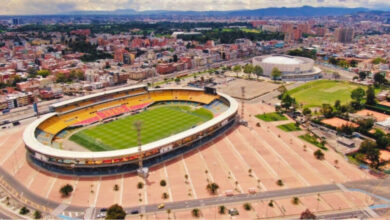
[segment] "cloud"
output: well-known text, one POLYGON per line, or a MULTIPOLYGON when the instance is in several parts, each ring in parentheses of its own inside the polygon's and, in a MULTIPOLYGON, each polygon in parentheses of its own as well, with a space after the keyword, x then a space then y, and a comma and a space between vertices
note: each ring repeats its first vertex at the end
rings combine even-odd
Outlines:
POLYGON ((299 7, 304 5, 319 6, 355 7, 366 7, 376 9, 390 9, 390 4, 389 0, 0 0, 0 2, 5 1, 0 8, 0 14, 51 14, 74 11, 75 10, 109 10, 124 9, 147 10, 224 10, 247 9, 253 9, 271 7, 299 7))

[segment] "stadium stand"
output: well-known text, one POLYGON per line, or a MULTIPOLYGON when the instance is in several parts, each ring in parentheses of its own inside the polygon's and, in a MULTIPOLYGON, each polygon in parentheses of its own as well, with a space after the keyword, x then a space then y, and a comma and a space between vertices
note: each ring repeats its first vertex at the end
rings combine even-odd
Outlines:
POLYGON ((219 100, 217 100, 219 99, 215 100, 209 104, 204 106, 204 108, 205 108, 211 111, 214 115, 215 116, 219 115, 220 114, 228 109, 228 106, 219 100))
POLYGON ((100 121, 100 118, 96 116, 89 118, 82 121, 76 123, 71 126, 85 126, 90 125, 99 121, 100 121))
POLYGON ((48 133, 42 130, 38 129, 36 129, 35 134, 36 137, 38 141, 39 141, 44 144, 50 144, 54 136, 54 135, 48 133))
MULTIPOLYGON (((162 101, 173 100, 184 101, 200 103, 208 105, 211 111, 216 115, 222 112, 226 109, 221 102, 213 102, 218 96, 207 94, 201 91, 175 90, 164 90, 148 92, 144 89, 140 89, 132 91, 120 93, 85 101, 60 108, 58 115, 51 118, 39 125, 39 129, 53 136, 68 127, 81 126, 85 126, 116 116, 138 110, 143 109, 156 102, 162 101)), ((46 143, 48 141, 42 140, 46 143)))

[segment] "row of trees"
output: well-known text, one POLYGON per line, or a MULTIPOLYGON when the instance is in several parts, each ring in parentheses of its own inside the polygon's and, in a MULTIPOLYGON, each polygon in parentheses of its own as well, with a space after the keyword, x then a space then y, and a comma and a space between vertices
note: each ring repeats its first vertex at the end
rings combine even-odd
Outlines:
POLYGON ((298 56, 310 58, 315 60, 317 57, 316 53, 317 54, 315 50, 299 49, 294 49, 296 50, 291 50, 286 54, 293 56, 298 56))
MULTIPOLYGON (((243 66, 239 65, 234 66, 232 69, 237 75, 237 78, 239 73, 243 72, 247 74, 248 74, 249 79, 251 79, 251 75, 254 74, 258 77, 263 76, 264 72, 262 67, 258 65, 253 66, 252 64, 247 64, 243 66)), ((275 67, 272 71, 271 74, 271 78, 275 80, 276 79, 280 79, 282 75, 282 73, 279 69, 275 67)))
POLYGON ((252 41, 257 41, 280 40, 284 40, 284 34, 279 32, 268 32, 264 31, 260 32, 251 32, 239 29, 233 29, 229 31, 226 31, 222 29, 213 29, 212 31, 207 31, 200 35, 199 34, 195 35, 179 35, 176 37, 186 41, 190 41, 194 40, 203 43, 207 42, 209 40, 213 40, 223 44, 230 44, 234 43, 238 39, 248 39, 252 41))
POLYGON ((59 83, 69 83, 75 81, 84 80, 84 72, 81 70, 71 70, 69 74, 61 73, 57 74, 56 77, 56 82, 59 83))
POLYGON ((254 74, 258 77, 257 78, 263 75, 263 71, 262 67, 257 65, 255 66, 254 66, 251 64, 247 64, 243 66, 239 65, 237 65, 233 67, 233 71, 237 74, 237 78, 240 72, 244 72, 244 73, 248 74, 249 79, 251 79, 251 75, 254 74))

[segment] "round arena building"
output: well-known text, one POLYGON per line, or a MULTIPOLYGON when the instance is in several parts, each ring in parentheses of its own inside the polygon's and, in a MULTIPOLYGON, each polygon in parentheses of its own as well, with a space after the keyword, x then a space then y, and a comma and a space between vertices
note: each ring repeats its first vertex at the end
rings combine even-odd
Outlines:
POLYGON ((43 115, 27 126, 22 137, 27 150, 27 157, 29 162, 38 168, 66 175, 90 176, 97 175, 109 175, 135 171, 139 168, 138 163, 141 157, 144 167, 149 167, 173 158, 202 145, 227 130, 236 122, 238 106, 237 101, 227 95, 218 92, 213 88, 198 89, 192 88, 168 88, 150 89, 144 85, 127 87, 85 96, 50 105, 50 113, 43 115))
POLYGON ((299 81, 312 80, 317 79, 321 77, 321 70, 314 66, 314 60, 308 58, 285 55, 267 55, 263 56, 254 57, 252 61, 253 65, 257 65, 263 67, 263 74, 266 76, 271 76, 272 70, 277 67, 282 73, 281 80, 292 81, 299 81))

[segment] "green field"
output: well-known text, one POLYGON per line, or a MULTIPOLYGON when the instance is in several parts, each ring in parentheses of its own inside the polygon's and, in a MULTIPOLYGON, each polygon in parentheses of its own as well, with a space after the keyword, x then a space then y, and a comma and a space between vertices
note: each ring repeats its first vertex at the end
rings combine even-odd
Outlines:
POLYGON ((275 112, 271 112, 273 113, 261 114, 254 116, 261 120, 268 122, 276 121, 280 121, 287 120, 287 116, 286 118, 283 114, 280 114, 275 112))
POLYGON ((289 124, 285 124, 277 126, 280 129, 287 132, 296 131, 300 131, 301 129, 298 125, 297 127, 295 123, 287 123, 289 124))
POLYGON ((135 121, 142 121, 141 136, 142 144, 146 144, 178 133, 186 130, 192 127, 203 123, 213 118, 212 113, 206 109, 202 108, 193 110, 188 106, 176 106, 161 105, 135 115, 125 117, 115 121, 99 125, 82 130, 74 134, 69 139, 92 151, 105 151, 123 149, 129 148, 137 146, 137 133, 134 126, 135 121))
POLYGON ((316 146, 321 149, 326 150, 324 151, 328 150, 322 143, 318 141, 316 137, 310 135, 310 134, 307 134, 299 136, 299 138, 308 142, 316 146))
MULTIPOLYGON (((306 107, 317 107, 323 104, 329 104, 333 105, 336 100, 340 100, 342 104, 346 104, 352 100, 350 96, 352 91, 360 86, 356 84, 341 81, 321 80, 316 81, 308 82, 303 85, 293 89, 289 91, 289 94, 296 99, 298 103, 306 107)), ((367 87, 361 86, 365 89, 367 87)))

